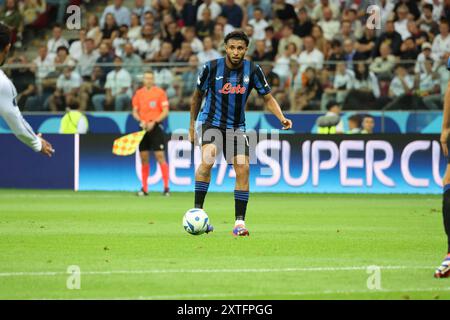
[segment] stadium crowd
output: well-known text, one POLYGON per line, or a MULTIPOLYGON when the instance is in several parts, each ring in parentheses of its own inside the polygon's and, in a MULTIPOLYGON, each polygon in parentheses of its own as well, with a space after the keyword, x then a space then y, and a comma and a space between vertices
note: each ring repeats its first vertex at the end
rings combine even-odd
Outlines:
MULTIPOLYGON (((448 80, 447 59, 450 55, 450 0, 351 1, 345 0, 205 0, 193 2, 186 0, 164 0, 64 1, 68 4, 80 4, 89 8, 83 19, 83 27, 71 40, 64 37, 65 25, 50 25, 46 0, 3 0, 0 19, 15 31, 15 52, 7 64, 19 64, 24 67, 7 69, 19 92, 19 104, 25 111, 64 111, 66 107, 82 110, 130 110, 132 93, 140 86, 143 71, 151 67, 155 73, 156 84, 165 89, 170 100, 171 110, 188 110, 190 97, 196 86, 198 70, 206 62, 224 55, 223 37, 229 32, 238 28, 243 29, 251 39, 247 58, 260 63, 272 87, 272 92, 285 110, 294 111, 311 110, 326 110, 330 101, 336 101, 345 110, 437 110, 442 108, 442 100, 448 80), (39 47, 37 56, 30 61, 20 52, 30 30, 32 34, 36 28, 51 28, 51 37, 39 47), (380 28, 372 28, 366 10, 372 3, 380 7, 380 28), (103 12, 95 13, 97 6, 104 6, 103 12), (47 13, 47 22, 41 22, 47 13)), ((251 95, 248 105, 249 110, 263 110, 263 100, 256 95, 251 95)))

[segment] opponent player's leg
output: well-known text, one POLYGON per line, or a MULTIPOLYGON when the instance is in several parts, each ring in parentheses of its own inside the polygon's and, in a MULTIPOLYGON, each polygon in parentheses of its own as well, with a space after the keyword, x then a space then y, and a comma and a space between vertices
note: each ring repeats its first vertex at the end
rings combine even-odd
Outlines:
POLYGON ((450 276, 450 164, 448 164, 446 170, 443 182, 444 187, 443 192, 443 221, 444 227, 447 237, 447 255, 440 267, 438 267, 435 273, 435 278, 445 278, 450 276))
POLYGON ((237 154, 233 159, 233 166, 236 173, 236 182, 234 194, 235 202, 235 226, 233 230, 233 234, 237 236, 248 236, 249 233, 245 225, 245 219, 247 207, 249 196, 249 157, 244 154, 237 154))
POLYGON ((165 154, 163 150, 159 150, 161 151, 156 151, 154 152, 155 158, 159 165, 162 173, 162 175, 164 186, 164 190, 163 195, 168 196, 169 196, 169 168, 168 164, 166 160, 165 154))
POLYGON ((196 172, 195 177, 195 197, 194 204, 195 208, 203 208, 206 195, 208 191, 209 186, 211 177, 211 170, 214 164, 217 152, 217 146, 211 143, 209 143, 202 146, 201 153, 201 162, 196 172))

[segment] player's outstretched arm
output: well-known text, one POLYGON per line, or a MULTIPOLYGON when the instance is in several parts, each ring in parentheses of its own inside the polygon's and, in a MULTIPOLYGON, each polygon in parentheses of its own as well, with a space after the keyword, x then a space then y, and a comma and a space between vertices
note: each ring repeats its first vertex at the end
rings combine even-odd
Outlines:
POLYGON ((190 114, 190 119, 189 138, 192 144, 193 142, 194 144, 194 137, 195 135, 194 130, 195 122, 199 113, 203 96, 203 94, 200 90, 196 89, 193 94, 191 99, 190 114))
POLYGON ((450 129, 450 81, 449 83, 445 94, 444 101, 443 119, 442 126, 442 130, 440 140, 444 155, 447 157, 448 155, 448 151, 447 142, 449 137, 450 129))
POLYGON ((280 121, 282 125, 282 130, 287 130, 292 128, 292 121, 289 119, 285 118, 285 117, 278 103, 271 93, 264 95, 264 100, 266 105, 270 112, 274 114, 280 121))
POLYGON ((6 103, 7 100, 3 99, 0 99, 0 103, 3 103, 0 107, 0 115, 6 122, 18 139, 31 148, 36 152, 40 152, 50 157, 54 152, 54 151, 50 143, 40 137, 41 136, 36 135, 31 127, 25 120, 21 114, 19 109, 11 103, 6 103))

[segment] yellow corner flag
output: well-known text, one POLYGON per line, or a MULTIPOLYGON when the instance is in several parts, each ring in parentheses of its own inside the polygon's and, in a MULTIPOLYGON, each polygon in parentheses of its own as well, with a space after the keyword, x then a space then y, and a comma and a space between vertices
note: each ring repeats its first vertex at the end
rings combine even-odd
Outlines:
POLYGON ((119 138, 115 140, 114 141, 113 146, 112 153, 119 156, 126 156, 134 154, 138 145, 139 145, 146 131, 142 129, 142 131, 132 133, 119 138))

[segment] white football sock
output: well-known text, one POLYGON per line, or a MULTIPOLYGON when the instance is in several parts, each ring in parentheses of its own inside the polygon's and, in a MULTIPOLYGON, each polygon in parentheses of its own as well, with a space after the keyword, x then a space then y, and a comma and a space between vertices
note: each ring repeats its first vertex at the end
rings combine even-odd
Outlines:
POLYGON ((235 225, 235 226, 240 225, 244 226, 245 228, 245 221, 243 220, 236 220, 235 225))

